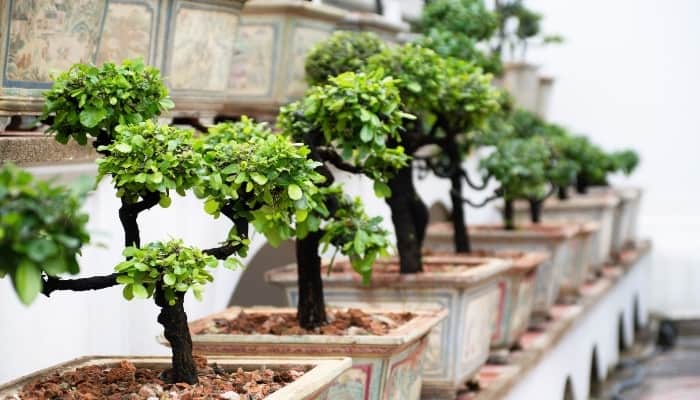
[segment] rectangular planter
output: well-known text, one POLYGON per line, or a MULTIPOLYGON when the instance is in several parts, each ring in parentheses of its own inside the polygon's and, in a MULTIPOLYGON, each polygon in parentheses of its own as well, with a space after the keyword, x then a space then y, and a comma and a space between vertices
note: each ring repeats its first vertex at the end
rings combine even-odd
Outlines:
MULTIPOLYGON (((449 311, 449 316, 431 332, 424 362, 422 399, 454 399, 455 391, 471 378, 488 358, 494 320, 497 315, 499 296, 498 282, 512 265, 512 261, 492 258, 479 258, 460 255, 459 260, 424 257, 424 273, 399 275, 397 260, 385 260, 375 265, 371 284, 364 287, 359 276, 351 270, 347 262, 336 262, 330 275, 324 274, 324 291, 327 304, 346 307, 379 307, 411 311, 442 307, 449 311)), ((290 305, 296 305, 298 296, 296 266, 292 265, 268 272, 265 279, 284 288, 290 305)))
POLYGON ((172 115, 202 116, 209 117, 221 113, 231 95, 229 80, 234 63, 234 48, 243 0, 130 0, 126 1, 82 0, 57 2, 50 0, 25 1, 21 0, 7 0, 0 4, 0 116, 40 114, 43 106, 42 92, 51 87, 50 70, 67 70, 73 64, 79 62, 101 64, 106 61, 120 62, 126 58, 141 57, 149 64, 160 68, 176 105, 172 115))
MULTIPOLYGON (((558 299, 562 273, 574 263, 575 255, 575 247, 574 238, 579 229, 578 224, 544 224, 532 230, 530 225, 521 225, 519 229, 511 231, 505 230, 499 225, 469 225, 469 234, 472 246, 477 249, 497 251, 547 252, 551 257, 538 268, 536 278, 532 314, 534 318, 541 318, 549 315, 549 310, 558 299)), ((432 243, 451 243, 452 237, 451 224, 433 224, 429 226, 426 241, 428 247, 432 243)))
POLYGON ((564 299, 579 297, 581 288, 592 274, 591 263, 591 259, 594 237, 601 226, 596 222, 591 221, 580 224, 580 228, 573 239, 574 257, 574 261, 562 270, 560 289, 560 297, 564 299))
POLYGON ((589 194, 583 195, 575 195, 578 197, 585 197, 598 196, 606 194, 616 195, 620 198, 620 202, 615 211, 615 215, 613 228, 611 249, 614 256, 618 255, 625 247, 634 244, 637 239, 637 230, 642 193, 642 189, 637 187, 619 187, 595 187, 589 188, 589 194))
MULTIPOLYGON (((592 196, 573 196, 566 200, 560 200, 551 197, 546 200, 542 207, 542 222, 577 222, 582 223, 593 221, 599 223, 599 230, 593 234, 591 252, 591 263, 594 271, 599 271, 605 264, 609 262, 612 248, 612 241, 615 218, 615 211, 620 201, 617 195, 608 193, 592 196)), ((516 221, 520 223, 526 223, 530 221, 529 206, 526 202, 515 202, 516 221)))
POLYGON ((503 75, 499 81, 499 85, 507 90, 513 97, 518 106, 532 112, 538 112, 538 107, 540 88, 540 81, 538 73, 539 66, 526 63, 506 63, 503 68, 503 75))
MULTIPOLYGON (((421 388, 421 374, 423 363, 423 354, 426 347, 430 331, 447 316, 446 310, 420 311, 411 311, 418 315, 403 325, 382 336, 364 335, 331 336, 317 335, 251 335, 215 334, 195 334, 213 323, 214 318, 234 318, 241 312, 296 313, 296 309, 272 308, 262 308, 243 309, 234 307, 224 311, 193 322, 191 326, 194 351, 201 354, 220 354, 240 356, 265 356, 269 357, 294 355, 315 356, 351 356, 353 361, 352 367, 342 375, 328 391, 328 399, 407 400, 419 400, 421 388)), ((376 314, 382 314, 382 310, 375 310, 376 314)))
MULTIPOLYGON (((224 370, 268 368, 273 369, 294 366, 303 366, 311 368, 307 372, 295 381, 266 397, 266 400, 330 400, 329 390, 342 374, 350 368, 351 360, 346 357, 324 358, 299 357, 295 358, 275 356, 268 358, 258 357, 252 358, 230 357, 208 357, 209 363, 215 363, 224 370)), ((162 357, 146 357, 88 356, 69 361, 37 372, 0 386, 0 398, 12 397, 25 385, 38 378, 54 372, 66 372, 90 365, 100 365, 106 368, 118 366, 121 360, 131 361, 136 367, 157 368, 168 368, 171 362, 170 358, 162 357)))
POLYGON ((239 53, 235 60, 230 80, 233 104, 225 110, 227 114, 248 114, 264 119, 274 118, 277 114, 279 107, 302 96, 306 88, 304 63, 307 54, 314 44, 327 38, 346 15, 346 11, 330 6, 299 0, 250 0, 243 9, 238 39, 239 53))

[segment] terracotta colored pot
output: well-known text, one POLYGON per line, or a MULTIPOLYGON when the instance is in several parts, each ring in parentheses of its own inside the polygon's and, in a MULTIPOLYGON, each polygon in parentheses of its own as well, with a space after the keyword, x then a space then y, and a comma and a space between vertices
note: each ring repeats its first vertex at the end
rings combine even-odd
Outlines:
MULTIPOLYGON (((349 369, 352 361, 346 357, 324 358, 299 357, 294 358, 275 356, 270 358, 257 357, 253 358, 229 357, 208 357, 210 363, 215 363, 220 367, 227 370, 244 369, 269 368, 274 369, 287 366, 306 366, 312 368, 298 379, 272 394, 266 397, 266 400, 330 400, 329 389, 337 381, 339 376, 349 369)), ((170 367, 171 359, 164 357, 142 357, 90 356, 80 358, 45 369, 0 386, 0 397, 13 396, 25 385, 38 378, 57 371, 65 372, 89 365, 99 365, 107 368, 119 365, 121 360, 128 360, 137 367, 162 368, 170 367)))
MULTIPOLYGON (((463 256, 439 257, 423 257, 425 273, 399 275, 397 260, 384 260, 375 265, 371 284, 364 287, 359 276, 350 269, 346 262, 336 262, 330 275, 324 274, 324 291, 327 304, 338 306, 393 308, 411 311, 442 307, 449 309, 449 316, 431 332, 423 370, 423 398, 454 399, 455 391, 471 378, 488 358, 494 318, 497 314, 499 297, 498 282, 511 266, 513 261, 490 258, 463 256)), ((265 279, 284 288, 290 304, 296 305, 298 296, 296 266, 292 265, 268 272, 265 279)))
MULTIPOLYGON (((414 311, 418 316, 383 336, 365 335, 331 336, 317 335, 244 335, 222 334, 195 334, 213 323, 214 318, 234 318, 242 311, 250 312, 281 313, 296 313, 296 309, 274 308, 261 308, 243 309, 234 307, 191 323, 194 352, 202 354, 269 357, 298 355, 317 357, 327 357, 350 356, 353 360, 353 366, 341 376, 329 390, 327 399, 419 400, 421 388, 421 374, 423 363, 423 354, 427 344, 429 332, 447 316, 447 310, 414 311)), ((365 312, 382 314, 381 310, 370 311, 365 308, 365 312)))

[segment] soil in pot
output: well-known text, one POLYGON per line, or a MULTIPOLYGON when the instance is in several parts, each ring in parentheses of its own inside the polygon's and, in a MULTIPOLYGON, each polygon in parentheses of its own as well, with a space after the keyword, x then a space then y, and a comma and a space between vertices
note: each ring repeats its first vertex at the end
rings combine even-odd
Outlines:
POLYGON ((331 309, 327 310, 328 324, 314 330, 307 330, 300 327, 295 314, 291 313, 258 313, 241 311, 234 319, 218 318, 214 319, 212 325, 193 333, 198 334, 261 334, 284 335, 299 335, 316 334, 333 336, 354 335, 384 335, 414 318, 414 314, 406 312, 375 314, 366 313, 361 310, 352 308, 347 310, 337 309, 331 309))
POLYGON ((267 368, 248 370, 239 368, 235 371, 226 371, 214 364, 210 366, 204 357, 196 356, 198 367, 199 383, 193 386, 185 383, 167 384, 161 378, 168 372, 163 369, 136 367, 129 361, 123 360, 118 366, 110 367, 92 365, 65 372, 55 372, 33 381, 24 386, 17 396, 6 397, 5 400, 25 399, 40 400, 46 399, 117 400, 146 400, 150 399, 167 400, 219 399, 238 400, 261 400, 302 376, 310 368, 304 367, 291 367, 272 370, 267 368))

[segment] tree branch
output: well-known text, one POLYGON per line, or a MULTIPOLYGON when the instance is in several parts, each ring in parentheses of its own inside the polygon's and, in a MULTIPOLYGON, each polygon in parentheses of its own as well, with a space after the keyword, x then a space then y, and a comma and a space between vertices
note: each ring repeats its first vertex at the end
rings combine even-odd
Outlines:
POLYGON ((492 195, 487 197, 480 202, 474 202, 469 199, 462 197, 460 193, 456 193, 451 189, 451 194, 455 195, 460 198, 463 203, 467 204, 472 207, 477 208, 481 208, 483 207, 492 201, 497 199, 501 197, 500 188, 492 195))
POLYGON ((363 173, 363 169, 361 168, 346 162, 342 158, 337 152, 331 149, 324 147, 316 149, 317 153, 322 159, 324 161, 329 162, 334 166, 339 169, 346 172, 353 173, 363 173))
POLYGON ((467 184, 473 189, 478 190, 482 190, 486 188, 490 182, 492 178, 492 174, 488 174, 483 180, 481 184, 475 184, 471 179, 466 169, 462 169, 462 175, 464 178, 467 184))
POLYGON ((43 281, 42 294, 49 297, 52 292, 58 290, 81 291, 98 290, 118 285, 117 284, 117 273, 113 273, 109 275, 84 278, 70 279, 64 279, 48 276, 43 276, 43 281))

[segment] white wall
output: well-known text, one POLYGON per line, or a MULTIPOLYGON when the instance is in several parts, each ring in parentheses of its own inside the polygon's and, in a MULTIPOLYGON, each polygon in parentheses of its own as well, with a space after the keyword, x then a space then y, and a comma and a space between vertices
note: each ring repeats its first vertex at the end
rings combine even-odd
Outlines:
POLYGON ((700 190, 696 184, 700 170, 700 114, 698 110, 700 87, 700 23, 700 2, 693 0, 658 1, 650 0, 526 0, 527 5, 545 14, 544 31, 563 34, 566 44, 532 52, 532 59, 542 63, 546 72, 557 77, 549 117, 587 134, 607 148, 634 147, 641 153, 642 164, 630 181, 646 189, 642 212, 641 233, 654 239, 653 309, 670 314, 700 317, 700 255, 697 251, 700 244, 700 214, 697 207, 700 190))

